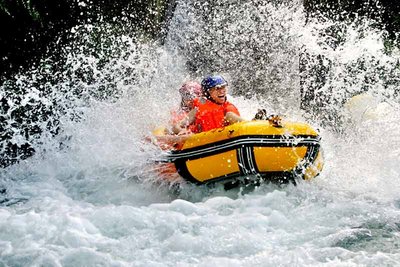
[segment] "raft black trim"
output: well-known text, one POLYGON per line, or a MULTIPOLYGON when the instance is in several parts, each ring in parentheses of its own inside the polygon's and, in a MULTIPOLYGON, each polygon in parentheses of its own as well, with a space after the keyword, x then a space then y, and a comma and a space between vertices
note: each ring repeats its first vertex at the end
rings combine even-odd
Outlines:
POLYGON ((308 167, 314 163, 319 153, 320 149, 320 145, 318 144, 319 145, 310 146, 308 147, 305 155, 304 158, 293 171, 293 173, 295 176, 296 177, 300 177, 304 179, 304 175, 305 171, 308 167))
POLYGON ((198 184, 202 184, 202 183, 192 176, 188 169, 186 164, 186 160, 177 160, 179 161, 175 161, 175 166, 178 173, 178 174, 186 180, 193 183, 198 184))
POLYGON ((262 147, 292 147, 309 146, 318 145, 320 140, 320 136, 306 135, 289 136, 281 135, 249 135, 247 136, 241 136, 216 142, 200 146, 187 149, 169 152, 165 157, 159 160, 159 162, 174 162, 181 159, 196 159, 220 153, 234 149, 236 149, 241 146, 244 147, 248 146, 255 147, 253 146, 262 147))
POLYGON ((247 175, 256 174, 259 172, 257 167, 255 163, 254 151, 252 146, 243 146, 237 149, 236 148, 237 154, 238 163, 241 175, 247 175))
POLYGON ((257 166, 255 157, 254 152, 254 147, 249 147, 247 148, 248 150, 248 159, 250 163, 251 169, 253 174, 255 174, 259 173, 259 170, 257 166))

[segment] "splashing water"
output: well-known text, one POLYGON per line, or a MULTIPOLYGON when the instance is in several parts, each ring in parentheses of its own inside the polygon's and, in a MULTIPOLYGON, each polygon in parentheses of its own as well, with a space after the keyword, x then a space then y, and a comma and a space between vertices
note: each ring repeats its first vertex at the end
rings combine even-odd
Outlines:
POLYGON ((8 104, 2 108, 1 122, 9 139, 2 139, 2 149, 6 149, 6 143, 29 144, 35 151, 33 156, 1 170, 0 177, 0 265, 11 266, 350 266, 395 266, 400 264, 400 200, 398 196, 400 180, 398 161, 400 157, 398 82, 399 51, 384 51, 383 33, 370 28, 368 22, 349 24, 305 20, 301 4, 289 1, 278 4, 236 1, 197 2, 181 1, 177 6, 166 41, 163 45, 123 31, 115 31, 111 25, 86 25, 72 29, 70 46, 63 47, 64 61, 44 60, 42 65, 1 85, 0 98, 8 104), (154 127, 167 122, 169 110, 179 103, 178 88, 183 81, 200 77, 211 72, 223 73, 229 81, 232 98, 244 117, 250 119, 258 107, 268 107, 269 111, 285 114, 287 119, 306 121, 320 128, 326 165, 321 175, 314 180, 284 187, 264 185, 247 194, 236 191, 190 187, 178 197, 170 194, 169 189, 153 182, 159 178, 149 162, 161 152, 142 140, 154 127), (348 99, 361 92, 367 92, 367 97, 348 99), (299 109, 306 99, 311 109, 299 109), (340 35, 329 34, 332 28, 340 30, 340 35), (341 118, 340 122, 330 119, 333 115, 341 118))

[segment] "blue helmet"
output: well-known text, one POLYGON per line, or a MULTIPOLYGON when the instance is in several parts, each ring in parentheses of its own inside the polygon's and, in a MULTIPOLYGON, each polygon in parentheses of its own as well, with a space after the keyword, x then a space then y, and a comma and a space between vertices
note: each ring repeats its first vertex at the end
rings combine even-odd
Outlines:
POLYGON ((201 85, 203 93, 208 93, 208 92, 211 88, 218 87, 222 87, 227 85, 228 84, 226 80, 221 76, 220 75, 216 75, 214 76, 207 76, 202 80, 201 85))

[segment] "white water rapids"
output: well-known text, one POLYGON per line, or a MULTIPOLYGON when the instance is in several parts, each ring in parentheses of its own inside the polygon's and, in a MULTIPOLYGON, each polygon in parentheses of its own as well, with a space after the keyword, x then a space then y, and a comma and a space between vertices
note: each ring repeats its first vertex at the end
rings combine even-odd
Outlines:
MULTIPOLYGON (((100 26, 87 26, 72 31, 78 41, 65 48, 65 70, 56 72, 49 66, 20 75, 16 78, 23 100, 19 102, 9 99, 10 111, 2 115, 9 123, 7 129, 15 133, 13 143, 24 142, 24 135, 14 126, 11 111, 30 103, 40 103, 46 107, 52 107, 53 116, 35 122, 44 132, 30 142, 36 151, 34 156, 0 170, 0 266, 284 266, 400 266, 400 106, 397 98, 398 84, 384 82, 398 76, 399 51, 384 52, 382 33, 369 27, 367 23, 340 25, 342 41, 336 46, 329 46, 327 30, 336 25, 311 20, 306 23, 304 11, 297 3, 277 5, 238 1, 217 1, 216 8, 193 1, 180 1, 177 7, 164 45, 145 41, 135 42, 131 36, 105 31, 104 44, 108 44, 110 50, 98 50, 96 55, 86 52, 92 48, 90 33, 100 26), (269 111, 284 114, 286 120, 307 121, 320 130, 326 165, 321 175, 310 181, 301 181, 296 185, 280 186, 265 184, 246 194, 237 189, 226 192, 219 188, 210 189, 188 185, 179 196, 155 182, 159 178, 149 162, 162 152, 142 139, 155 127, 167 121, 169 110, 179 104, 178 87, 187 79, 198 79, 211 71, 224 74, 229 83, 232 102, 236 104, 244 117, 250 120, 259 107, 267 107, 269 111), (345 121, 332 127, 300 109, 300 80, 299 59, 305 50, 309 55, 323 55, 322 64, 330 65, 325 85, 317 90, 328 95, 325 110, 342 114, 345 121), (52 135, 45 123, 55 120, 61 128, 58 134, 52 135), (40 83, 40 76, 46 73, 61 78, 52 83, 40 83), (347 98, 364 91, 368 93, 343 106, 347 98), (186 62, 188 58, 194 61, 191 75, 186 62), (94 79, 85 78, 88 72, 94 79)), ((314 82, 312 74, 303 81, 306 87, 314 82)), ((0 91, 2 99, 7 95, 4 84, 0 91)))

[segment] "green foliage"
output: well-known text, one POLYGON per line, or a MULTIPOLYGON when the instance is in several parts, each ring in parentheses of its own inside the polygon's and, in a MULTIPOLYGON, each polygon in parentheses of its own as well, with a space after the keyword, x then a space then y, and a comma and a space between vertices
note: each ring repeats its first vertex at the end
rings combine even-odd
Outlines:
POLYGON ((6 0, 0 0, 0 11, 2 16, 5 15, 15 18, 19 16, 21 15, 19 14, 28 14, 32 21, 39 21, 41 17, 39 12, 34 5, 31 0, 18 0, 10 1, 6 2, 6 0))
POLYGON ((31 0, 21 0, 23 5, 30 15, 33 20, 35 21, 39 21, 41 17, 39 13, 36 9, 34 5, 32 4, 31 0))

